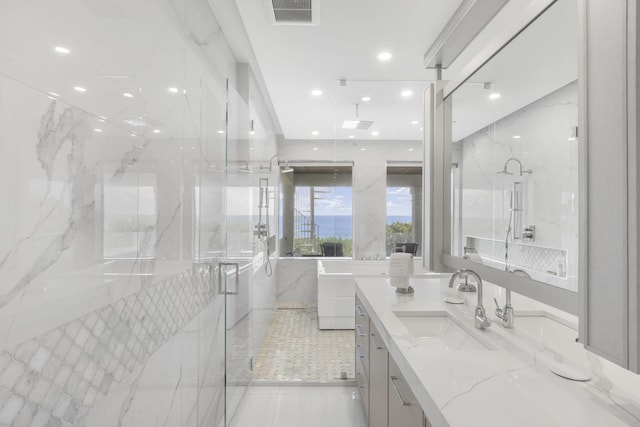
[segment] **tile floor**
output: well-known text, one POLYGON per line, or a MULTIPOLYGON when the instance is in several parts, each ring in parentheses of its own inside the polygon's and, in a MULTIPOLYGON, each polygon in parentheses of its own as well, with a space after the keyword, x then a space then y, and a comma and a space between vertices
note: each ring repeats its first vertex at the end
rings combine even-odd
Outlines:
POLYGON ((359 394, 355 386, 328 385, 314 386, 266 386, 254 385, 248 389, 230 423, 230 427, 330 427, 365 427, 366 423, 359 394))
POLYGON ((278 305, 260 348, 255 358, 253 368, 253 382, 290 382, 295 381, 309 383, 341 383, 354 380, 354 330, 322 330, 318 329, 317 308, 314 304, 290 303, 282 303, 278 305))

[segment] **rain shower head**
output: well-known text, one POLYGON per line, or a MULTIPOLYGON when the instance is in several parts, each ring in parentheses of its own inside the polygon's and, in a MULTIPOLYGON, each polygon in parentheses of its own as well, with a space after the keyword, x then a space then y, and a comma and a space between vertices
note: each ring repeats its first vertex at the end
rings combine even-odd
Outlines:
POLYGON ((523 170, 521 161, 514 157, 510 157, 512 158, 507 159, 504 165, 503 170, 497 172, 497 174, 510 175, 514 175, 514 173, 510 172, 508 168, 509 163, 513 161, 517 163, 519 167, 519 176, 522 176, 523 173, 530 174, 532 174, 532 169, 523 170))
POLYGON ((289 167, 288 162, 289 161, 285 161, 285 163, 284 168, 281 169, 281 173, 285 174, 288 173, 293 173, 294 171, 294 169, 289 167))

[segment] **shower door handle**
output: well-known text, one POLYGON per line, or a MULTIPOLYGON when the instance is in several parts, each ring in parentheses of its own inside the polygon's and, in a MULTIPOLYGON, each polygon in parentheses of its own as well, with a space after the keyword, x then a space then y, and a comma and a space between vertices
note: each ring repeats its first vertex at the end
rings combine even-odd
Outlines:
POLYGON ((218 290, 219 294, 228 295, 238 295, 240 282, 239 277, 239 263, 227 262, 220 262, 218 265, 218 290), (235 274, 236 288, 235 292, 229 291, 223 291, 222 286, 223 270, 224 272, 225 276, 227 272, 225 268, 224 267, 228 266, 235 266, 235 274))

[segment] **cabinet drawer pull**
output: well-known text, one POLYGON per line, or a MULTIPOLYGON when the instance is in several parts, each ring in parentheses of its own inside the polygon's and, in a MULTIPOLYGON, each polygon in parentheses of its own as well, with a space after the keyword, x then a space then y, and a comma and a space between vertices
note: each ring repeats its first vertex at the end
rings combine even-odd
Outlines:
POLYGON ((375 334, 373 333, 371 333, 370 336, 373 344, 376 350, 382 350, 383 348, 382 346, 378 345, 376 340, 375 338, 375 334))
POLYGON ((362 337, 367 336, 367 334, 363 334, 361 331, 361 325, 356 325, 356 329, 358 334, 358 336, 362 337))
POLYGON ((396 382, 398 379, 398 377, 392 376, 390 378, 391 380, 397 396, 402 403, 403 406, 411 406, 411 402, 404 400, 404 399, 401 394, 397 385, 396 382))
POLYGON ((366 316, 365 315, 362 311, 360 306, 355 306, 356 312, 358 316, 362 317, 366 316))

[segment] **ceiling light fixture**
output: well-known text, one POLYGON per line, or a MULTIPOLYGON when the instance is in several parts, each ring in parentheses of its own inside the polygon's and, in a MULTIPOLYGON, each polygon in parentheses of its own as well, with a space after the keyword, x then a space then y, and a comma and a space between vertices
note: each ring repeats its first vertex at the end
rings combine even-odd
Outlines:
POLYGON ((418 120, 414 120, 410 122, 412 125, 416 125, 420 122, 418 120))
POLYGON ((217 133, 219 134, 223 134, 226 132, 223 130, 218 130, 217 133))
POLYGON ((317 147, 313 147, 313 151, 317 151, 320 149, 317 147))
POLYGON ((127 92, 123 93, 123 96, 129 98, 133 98, 133 94, 129 93, 130 92, 127 92))
POLYGON ((158 129, 154 129, 153 132, 153 133, 158 134, 162 132, 158 129))
POLYGON ((379 132, 378 131, 374 131, 370 134, 373 136, 378 136, 379 134, 379 132))
POLYGON ((490 94, 489 97, 490 100, 496 100, 500 98, 501 98, 501 94, 497 92, 494 92, 490 94))
POLYGON ((61 46, 57 46, 53 49, 58 53, 65 54, 69 54, 70 52, 71 51, 67 48, 61 46))
POLYGON ((349 139, 353 139, 356 137, 353 135, 349 135, 348 137, 349 139))
POLYGON ((313 89, 311 92, 312 95, 315 96, 321 96, 323 92, 321 91, 323 90, 317 89, 313 89))
POLYGON ((511 138, 516 139, 521 139, 521 136, 519 135, 515 135, 511 138))
POLYGON ((371 97, 367 96, 365 96, 360 99, 364 102, 369 102, 371 99, 371 97))
POLYGON ((392 57, 391 53, 387 52, 380 52, 377 57, 379 61, 389 61, 392 57))
POLYGON ((314 136, 318 136, 319 135, 319 131, 315 130, 310 133, 314 136))
POLYGON ((103 130, 98 128, 95 128, 94 131, 99 133, 100 132, 104 131, 103 130))
POLYGON ((170 93, 178 93, 179 89, 175 87, 172 87, 168 88, 168 90, 170 93))
POLYGON ((87 89, 83 87, 77 86, 76 85, 73 89, 78 92, 86 92, 87 89))
POLYGON ((409 90, 404 90, 401 92, 401 96, 407 98, 412 96, 413 95, 413 91, 409 90))

